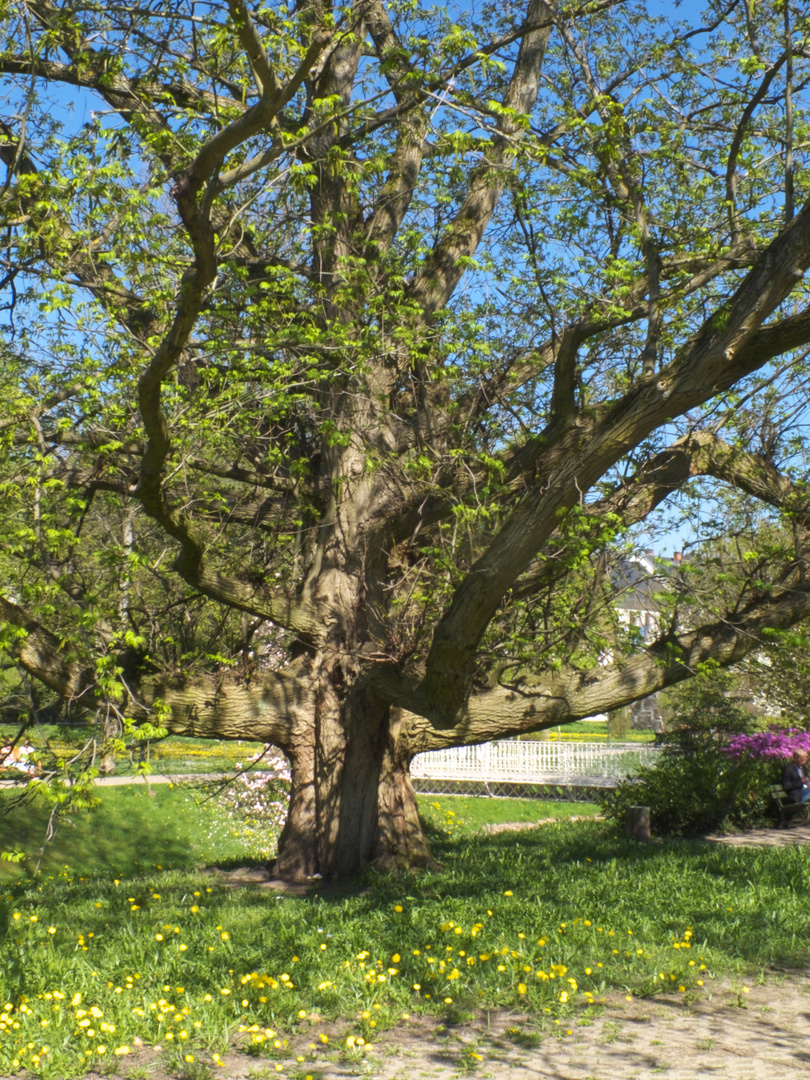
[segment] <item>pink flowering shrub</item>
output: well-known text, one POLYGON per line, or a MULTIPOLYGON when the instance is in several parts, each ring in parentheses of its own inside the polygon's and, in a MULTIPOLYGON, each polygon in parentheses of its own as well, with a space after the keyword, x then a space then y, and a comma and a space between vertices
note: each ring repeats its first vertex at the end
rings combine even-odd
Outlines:
POLYGON ((730 831, 752 827, 770 820, 773 813, 768 785, 779 782, 782 763, 798 745, 810 746, 810 734, 796 730, 752 732, 753 720, 738 698, 733 697, 730 673, 709 666, 683 687, 675 699, 678 709, 668 724, 663 751, 656 765, 642 770, 603 797, 600 804, 606 817, 621 826, 629 806, 650 806, 652 830, 660 836, 694 836, 716 831, 730 831))
POLYGON ((810 753, 810 733, 793 728, 783 729, 772 727, 765 731, 748 734, 736 734, 730 739, 725 752, 733 758, 769 761, 783 761, 789 759, 795 750, 804 750, 810 753))

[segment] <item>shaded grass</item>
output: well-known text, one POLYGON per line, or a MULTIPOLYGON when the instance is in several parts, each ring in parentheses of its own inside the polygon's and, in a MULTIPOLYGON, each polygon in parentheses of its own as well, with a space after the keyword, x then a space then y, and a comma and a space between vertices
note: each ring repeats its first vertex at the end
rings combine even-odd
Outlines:
MULTIPOLYGON (((97 789, 99 804, 94 810, 72 812, 58 823, 54 840, 42 849, 50 808, 46 802, 35 801, 0 818, 0 850, 22 849, 27 855, 23 863, 0 862, 0 882, 32 874, 42 851, 40 873, 46 877, 68 870, 71 877, 102 876, 128 878, 156 869, 186 869, 203 865, 212 855, 221 860, 238 860, 267 853, 257 852, 257 830, 221 812, 214 804, 205 800, 205 791, 188 786, 136 785, 97 789)), ((11 791, 0 792, 0 810, 13 799, 11 791)))
POLYGON ((458 845, 449 840, 436 845, 440 859, 446 851, 451 860, 441 880, 441 892, 473 896, 480 884, 491 877, 524 896, 527 906, 547 913, 567 911, 569 919, 584 915, 644 935, 676 935, 685 924, 694 930, 694 941, 708 951, 717 969, 730 973, 768 967, 804 967, 810 958, 810 863, 806 846, 744 848, 686 840, 640 845, 616 834, 614 825, 603 822, 576 822, 513 834, 502 834, 466 840, 467 850, 463 859, 458 845), (475 861, 475 874, 470 873, 469 860, 475 861))
MULTIPOLYGON (((100 804, 95 810, 73 812, 58 824, 55 838, 42 852, 40 871, 45 877, 69 869, 71 876, 103 875, 124 878, 139 875, 154 869, 190 869, 212 861, 224 866, 267 860, 272 854, 265 832, 223 812, 206 797, 212 788, 194 785, 138 785, 96 788, 100 804)), ((575 814, 597 814, 595 805, 521 799, 489 799, 420 797, 420 810, 433 836, 470 835, 489 823, 516 822, 532 823, 549 816, 565 819, 575 814)), ((8 815, 0 815, 0 851, 20 848, 27 854, 23 864, 0 862, 0 881, 25 877, 34 872, 43 844, 50 807, 48 803, 35 801, 8 815)), ((14 799, 12 791, 0 791, 0 811, 14 799)))

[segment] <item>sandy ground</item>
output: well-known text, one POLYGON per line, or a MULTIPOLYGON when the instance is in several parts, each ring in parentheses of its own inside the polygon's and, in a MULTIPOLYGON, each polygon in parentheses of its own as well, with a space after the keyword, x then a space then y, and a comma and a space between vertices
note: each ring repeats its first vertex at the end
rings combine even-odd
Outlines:
POLYGON ((542 1039, 538 1046, 516 1046, 521 1036, 531 1043, 532 1023, 498 1016, 488 1033, 484 1024, 440 1034, 427 1042, 407 1035, 370 1075, 386 1080, 423 1077, 427 1080, 448 1080, 466 1069, 471 1051, 463 1052, 464 1045, 482 1055, 474 1074, 513 1080, 617 1080, 651 1080, 662 1077, 672 1080, 693 1080, 715 1076, 747 1080, 783 1080, 787 1076, 807 1074, 809 1064, 810 981, 794 978, 777 985, 751 987, 749 993, 741 996, 730 987, 713 992, 712 998, 686 1005, 682 1000, 660 998, 649 1001, 613 1001, 600 1018, 585 1026, 578 1025, 542 1039), (517 1027, 517 1036, 508 1032, 517 1027))
MULTIPOLYGON (((305 1080, 348 1080, 351 1076, 378 1080, 453 1080, 460 1077, 505 1080, 692 1080, 720 1077, 736 1080, 777 1080, 806 1075, 810 1066, 810 977, 796 974, 750 985, 746 994, 742 983, 707 986, 703 998, 689 1002, 681 996, 627 1001, 623 996, 609 1000, 597 1015, 541 1031, 534 1018, 501 1012, 485 1013, 468 1022, 444 1028, 417 1018, 381 1035, 370 1053, 350 1061, 331 1048, 320 1047, 319 1060, 301 1063, 229 1053, 210 1071, 195 1072, 195 1077, 214 1076, 223 1080, 305 1080)), ((132 1080, 181 1080, 189 1074, 165 1068, 162 1052, 144 1046, 118 1063, 118 1076, 132 1080)), ((101 1080, 111 1074, 92 1073, 85 1080, 101 1080)), ((308 1040, 304 1035, 300 1051, 305 1054, 308 1040)))

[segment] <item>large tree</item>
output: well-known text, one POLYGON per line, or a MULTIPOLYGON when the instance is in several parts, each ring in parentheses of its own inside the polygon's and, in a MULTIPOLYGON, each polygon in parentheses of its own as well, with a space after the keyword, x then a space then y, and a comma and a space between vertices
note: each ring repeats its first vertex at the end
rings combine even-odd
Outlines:
POLYGON ((291 804, 275 871, 291 879, 429 860, 407 771, 414 753, 535 730, 617 707, 685 678, 707 659, 729 665, 756 646, 765 628, 788 626, 810 614, 805 538, 808 515, 801 442, 810 323, 804 275, 810 263, 810 203, 806 203, 808 31, 802 4, 710 3, 687 27, 618 0, 538 0, 434 10, 411 0, 220 2, 165 0, 143 6, 86 0, 19 0, 3 9, 2 268, 6 290, 2 418, 3 646, 18 665, 75 707, 196 736, 263 739, 284 750, 292 766, 291 804), (672 612, 657 639, 623 653, 611 636, 611 549, 623 532, 668 507, 688 511, 694 482, 706 476, 745 491, 791 519, 792 549, 697 626, 672 612))

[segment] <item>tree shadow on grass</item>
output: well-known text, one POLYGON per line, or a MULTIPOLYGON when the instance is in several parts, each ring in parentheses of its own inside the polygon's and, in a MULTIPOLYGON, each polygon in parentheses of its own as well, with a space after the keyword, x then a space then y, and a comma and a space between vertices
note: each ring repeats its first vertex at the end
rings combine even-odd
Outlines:
POLYGON ((191 868, 201 862, 200 837, 194 838, 195 824, 192 814, 178 813, 177 799, 170 790, 140 786, 102 790, 97 809, 71 811, 58 818, 53 839, 46 844, 47 827, 52 807, 42 801, 31 801, 0 816, 0 850, 22 849, 26 856, 22 864, 0 863, 0 881, 31 876, 38 864, 44 877, 101 876, 124 878, 155 868, 191 868))
MULTIPOLYGON (((561 922, 587 919, 623 934, 629 930, 654 943, 681 940, 687 926, 694 929, 692 954, 697 961, 704 946, 750 966, 767 966, 790 970, 807 964, 810 914, 806 901, 806 852, 799 850, 734 848, 708 844, 699 840, 676 840, 639 844, 618 835, 610 824, 582 822, 511 833, 433 842, 444 870, 387 877, 369 870, 334 892, 326 886, 285 902, 297 905, 316 905, 322 913, 350 902, 354 917, 374 917, 381 939, 396 932, 395 909, 402 904, 427 926, 435 921, 436 911, 465 921, 477 918, 506 929, 516 920, 545 933, 561 922)), ((266 890, 244 889, 238 903, 247 909, 268 905, 266 890)))
MULTIPOLYGON (((370 869, 350 880, 316 883, 305 895, 283 894, 283 902, 325 913, 348 904, 354 917, 372 916, 383 937, 395 930, 395 908, 402 905, 435 923, 435 910, 461 912, 463 920, 484 918, 489 908, 500 926, 517 917, 539 927, 557 920, 600 919, 608 927, 648 929, 656 937, 694 925, 696 942, 704 940, 747 962, 793 967, 807 959, 805 941, 810 940, 810 911, 806 903, 806 849, 731 848, 692 840, 638 844, 628 840, 607 823, 577 822, 507 833, 448 838, 437 832, 431 838, 442 870, 384 876, 370 869)), ((63 823, 43 859, 42 878, 78 882, 82 877, 118 878, 139 902, 151 903, 137 875, 170 870, 195 871, 212 857, 205 810, 175 790, 138 787, 105 790, 98 811, 73 815, 73 824, 63 823)), ((49 808, 31 804, 0 820, 0 850, 22 846, 32 857, 42 842, 49 808)), ((244 882, 240 889, 211 874, 207 883, 233 891, 236 905, 257 915, 279 905, 268 881, 244 882)), ((225 844, 216 867, 227 872, 242 867, 265 868, 269 860, 230 854, 225 844)), ((22 878, 24 869, 0 863, 0 882, 22 878)))

